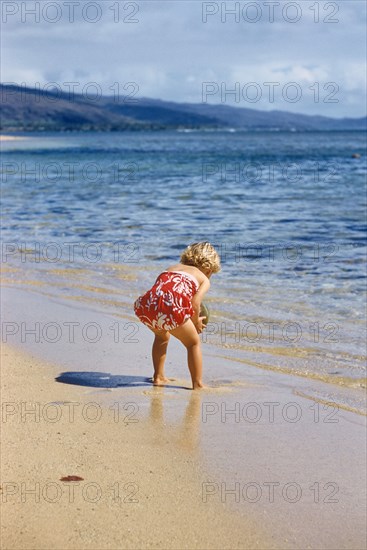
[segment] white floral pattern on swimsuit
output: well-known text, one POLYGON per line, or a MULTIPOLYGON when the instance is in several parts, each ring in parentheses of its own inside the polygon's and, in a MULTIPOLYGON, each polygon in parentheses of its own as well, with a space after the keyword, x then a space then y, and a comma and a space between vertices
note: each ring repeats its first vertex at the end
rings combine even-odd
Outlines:
POLYGON ((194 311, 191 303, 191 299, 198 289, 198 285, 193 277, 184 273, 178 272, 171 272, 165 271, 158 276, 152 288, 134 302, 134 309, 135 313, 142 322, 149 327, 156 330, 172 330, 176 328, 192 317, 194 311))

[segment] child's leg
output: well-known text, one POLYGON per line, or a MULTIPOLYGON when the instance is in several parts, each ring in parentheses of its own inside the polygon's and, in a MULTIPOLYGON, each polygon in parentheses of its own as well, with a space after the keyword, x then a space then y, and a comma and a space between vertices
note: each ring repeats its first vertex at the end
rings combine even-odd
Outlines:
POLYGON ((152 348, 152 356, 154 371, 153 381, 155 385, 158 385, 168 381, 165 377, 164 372, 164 366, 166 357, 166 353, 169 340, 170 336, 169 332, 165 331, 154 332, 155 336, 152 348))
POLYGON ((190 319, 181 326, 169 332, 181 341, 187 349, 188 365, 192 379, 193 389, 197 389, 203 387, 202 378, 202 360, 201 345, 198 333, 191 319, 190 319))

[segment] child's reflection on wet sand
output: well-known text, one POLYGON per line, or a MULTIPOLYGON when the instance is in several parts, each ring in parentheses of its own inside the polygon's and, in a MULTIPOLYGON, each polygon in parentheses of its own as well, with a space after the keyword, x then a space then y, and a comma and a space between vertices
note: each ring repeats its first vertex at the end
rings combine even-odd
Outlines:
POLYGON ((166 422, 164 418, 164 396, 165 398, 164 388, 156 387, 150 402, 149 417, 153 430, 153 440, 155 444, 173 443, 187 452, 192 452, 196 450, 198 446, 201 400, 202 397, 200 392, 195 392, 190 395, 183 418, 181 423, 177 424, 174 421, 170 423, 166 422))

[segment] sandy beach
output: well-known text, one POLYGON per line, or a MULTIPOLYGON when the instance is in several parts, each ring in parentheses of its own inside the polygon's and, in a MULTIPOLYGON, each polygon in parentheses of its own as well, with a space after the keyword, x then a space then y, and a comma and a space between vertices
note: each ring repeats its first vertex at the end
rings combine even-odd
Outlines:
MULTIPOLYGON (((30 329, 36 325, 78 323, 84 326, 97 320, 104 331, 116 318, 95 305, 51 298, 42 286, 5 284, 2 289, 4 318, 8 323, 2 351, 2 547, 8 549, 119 549, 126 548, 215 549, 223 548, 362 549, 365 545, 364 456, 365 440, 365 417, 315 398, 308 381, 264 371, 220 357, 204 345, 204 370, 208 389, 192 393, 183 350, 178 342, 172 342, 167 363, 167 373, 172 379, 165 388, 154 388, 149 381, 151 336, 148 330, 140 331, 137 343, 113 343, 105 336, 94 345, 84 340, 51 342, 51 331, 48 338, 22 337, 21 321, 30 329), (76 481, 61 481, 69 476, 79 476, 76 481), (16 325, 21 330, 11 337, 16 325)), ((323 384, 313 380, 322 392, 323 384)))
POLYGON ((2 538, 2 548, 11 549, 155 548, 264 548, 264 538, 249 520, 233 515, 218 503, 203 502, 201 498, 201 472, 192 454, 195 444, 191 432, 191 416, 200 405, 200 395, 191 395, 184 429, 179 433, 159 423, 162 405, 160 389, 154 390, 150 419, 143 422, 135 402, 124 410, 126 403, 120 402, 120 411, 101 407, 90 389, 56 383, 58 368, 4 345, 2 352, 2 538), (72 482, 60 481, 65 476, 78 476, 83 479, 72 482), (97 408, 102 413, 99 420, 92 419, 97 408), (74 403, 75 415, 71 415, 70 403, 74 403), (24 412, 34 407, 35 415, 24 412))

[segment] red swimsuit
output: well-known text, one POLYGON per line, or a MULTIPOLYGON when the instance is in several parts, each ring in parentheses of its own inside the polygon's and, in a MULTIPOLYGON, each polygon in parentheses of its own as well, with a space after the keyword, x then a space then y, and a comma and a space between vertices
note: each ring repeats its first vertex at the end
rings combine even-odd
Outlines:
POLYGON ((134 309, 135 313, 142 322, 150 328, 161 330, 172 330, 183 324, 187 319, 191 318, 194 313, 191 301, 192 298, 199 288, 199 284, 193 276, 185 272, 173 271, 163 271, 157 278, 152 288, 134 302, 134 309))

